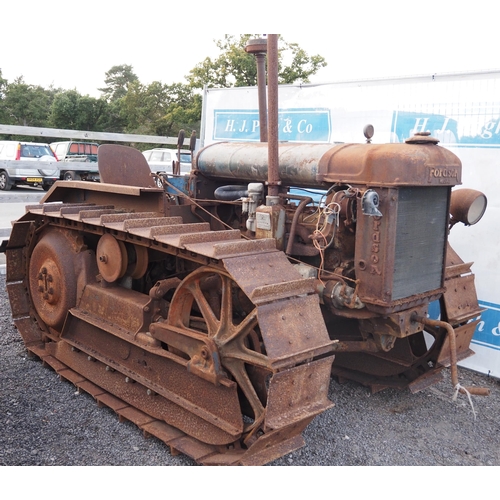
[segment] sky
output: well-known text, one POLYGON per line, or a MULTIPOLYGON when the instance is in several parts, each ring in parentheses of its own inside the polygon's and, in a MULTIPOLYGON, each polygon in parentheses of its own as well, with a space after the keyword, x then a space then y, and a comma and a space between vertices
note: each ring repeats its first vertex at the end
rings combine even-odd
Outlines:
POLYGON ((167 2, 159 0, 121 3, 107 0, 81 2, 25 0, 1 5, 0 66, 3 78, 11 82, 22 75, 27 84, 78 90, 81 94, 99 97, 99 88, 104 86, 105 72, 115 65, 129 64, 143 85, 158 81, 167 84, 184 81, 189 70, 206 57, 215 57, 219 54, 215 42, 230 33, 269 31, 280 34, 289 42, 295 42, 310 55, 319 54, 326 59, 328 65, 311 78, 311 83, 326 83, 347 80, 465 72, 500 68, 498 49, 498 16, 494 1, 434 0, 430 2, 407 2, 390 0, 335 2, 274 2, 256 0, 252 2, 214 1, 167 2))

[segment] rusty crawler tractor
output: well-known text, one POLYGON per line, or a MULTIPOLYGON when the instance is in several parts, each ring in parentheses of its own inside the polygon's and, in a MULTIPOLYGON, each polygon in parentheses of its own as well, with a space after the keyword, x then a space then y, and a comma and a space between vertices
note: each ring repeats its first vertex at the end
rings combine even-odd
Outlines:
MULTIPOLYGON (((367 127, 367 144, 298 144, 277 142, 277 119, 269 120, 269 143, 217 143, 199 151, 190 177, 160 177, 165 189, 159 188, 142 154, 129 147, 103 145, 97 151, 101 183, 57 182, 38 205, 27 206, 26 214, 14 224, 7 246, 7 285, 14 321, 28 349, 71 382, 169 446, 203 464, 265 464, 304 445, 302 432, 315 416, 333 406, 327 398, 330 374, 359 381, 375 390, 390 387, 420 390, 439 380, 443 367, 451 365, 454 386, 460 391, 455 362, 473 353, 468 348, 480 313, 470 267, 447 244, 449 228, 458 221, 471 225, 480 219, 486 207, 486 196, 472 190, 451 191, 461 180, 460 160, 426 134, 413 137, 404 144, 373 145, 367 127), (293 189, 298 187, 324 190, 320 204, 293 189), (440 300, 441 320, 427 320, 429 302, 440 300)), ((269 98, 269 116, 277 116, 277 97, 269 98)), ((269 77, 269 88, 277 87, 277 74, 269 77)), ((277 71, 276 50, 268 65, 277 71)))
POLYGON ((157 188, 143 157, 136 149, 119 146, 100 146, 99 161, 102 183, 58 182, 38 205, 26 206, 26 214, 14 224, 7 246, 7 285, 14 321, 28 348, 64 378, 172 447, 203 464, 264 464, 303 445, 301 433, 314 417, 332 406, 327 399, 330 372, 379 389, 386 387, 421 389, 436 381, 443 367, 470 354, 469 344, 479 312, 470 265, 462 262, 446 242, 449 229, 458 219, 467 224, 476 222, 485 210, 485 195, 469 190, 451 191, 460 182, 461 166, 457 157, 427 136, 418 136, 401 145, 346 144, 342 145, 284 144, 280 146, 281 191, 275 204, 265 205, 266 144, 215 144, 200 151, 192 176, 164 179, 167 190, 157 188), (284 186, 324 188, 325 194, 320 205, 284 186), (426 320, 428 302, 440 299, 441 321, 426 320), (424 328, 432 342, 424 339, 424 328))

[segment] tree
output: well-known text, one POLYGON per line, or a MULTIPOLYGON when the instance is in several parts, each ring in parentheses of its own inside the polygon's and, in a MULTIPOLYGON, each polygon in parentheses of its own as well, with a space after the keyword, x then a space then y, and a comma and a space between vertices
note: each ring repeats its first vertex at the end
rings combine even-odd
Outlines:
POLYGON ((4 124, 7 123, 7 118, 5 110, 5 95, 7 87, 8 82, 2 76, 2 72, 0 67, 0 123, 4 124))
POLYGON ((167 87, 168 104, 165 115, 163 116, 161 125, 165 131, 165 135, 176 136, 181 129, 187 130, 198 129, 199 131, 201 117, 202 103, 201 95, 193 91, 193 88, 188 85, 180 83, 175 83, 167 87))
MULTIPOLYGON (((187 77, 191 85, 196 88, 211 87, 253 86, 257 84, 257 72, 255 58, 252 54, 245 53, 245 46, 250 39, 263 37, 260 35, 242 34, 244 35, 225 35, 224 39, 215 42, 221 53, 218 57, 213 60, 208 57, 192 69, 187 77)), ((327 64, 324 58, 318 55, 309 56, 298 44, 286 42, 280 35, 279 40, 278 67, 278 79, 280 84, 308 83, 310 77, 327 64)))
POLYGON ((114 101, 124 97, 126 94, 130 85, 135 82, 140 82, 137 76, 133 71, 133 67, 130 65, 118 65, 112 67, 109 71, 105 73, 105 81, 106 87, 97 89, 103 93, 103 98, 109 101, 114 101))
POLYGON ((26 126, 34 126, 41 127, 46 126, 52 102, 56 93, 59 91, 51 87, 47 90, 40 86, 30 85, 24 82, 22 75, 5 87, 5 96, 3 101, 4 113, 8 124, 26 126))
POLYGON ((100 130, 99 123, 105 113, 107 106, 107 102, 103 99, 96 99, 87 95, 83 96, 76 90, 70 90, 68 91, 62 91, 55 95, 54 100, 52 104, 50 118, 50 125, 57 128, 80 130, 100 130))
POLYGON ((132 133, 170 136, 176 135, 181 128, 187 129, 199 127, 199 121, 201 114, 201 97, 195 94, 191 86, 180 83, 168 85, 156 81, 146 86, 136 82, 131 84, 126 95, 120 100, 121 116, 126 122, 126 131, 132 133))
POLYGON ((8 83, 6 79, 3 79, 1 67, 0 69, 0 99, 3 99, 5 96, 5 91, 7 84, 8 83))
POLYGON ((167 106, 166 85, 156 81, 147 86, 139 82, 135 82, 130 85, 127 93, 121 101, 121 116, 126 120, 126 131, 130 133, 147 134, 151 134, 155 128, 155 124, 165 112, 165 107, 167 106))

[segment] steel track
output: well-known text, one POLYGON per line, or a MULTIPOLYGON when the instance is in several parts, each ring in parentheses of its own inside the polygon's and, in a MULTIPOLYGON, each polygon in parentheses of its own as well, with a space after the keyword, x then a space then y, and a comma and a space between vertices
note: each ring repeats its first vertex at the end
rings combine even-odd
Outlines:
MULTIPOLYGON (((168 220, 160 213, 144 213, 115 211, 113 207, 84 204, 41 204, 28 207, 26 216, 14 225, 7 251, 7 284, 14 321, 22 336, 27 349, 56 371, 60 376, 94 397, 99 404, 110 407, 123 419, 133 422, 147 435, 155 436, 169 446, 173 454, 180 452, 204 465, 261 465, 303 446, 302 432, 315 416, 332 405, 326 398, 331 367, 330 342, 320 313, 318 299, 310 281, 301 279, 283 254, 275 250, 274 243, 268 240, 242 241, 238 231, 212 231, 199 224, 183 224, 183 220, 168 220), (83 349, 71 348, 71 342, 58 337, 59 332, 47 327, 37 313, 29 287, 29 259, 39 237, 48 227, 99 237, 109 233, 118 240, 162 252, 193 263, 230 273, 235 281, 256 306, 267 352, 274 370, 275 385, 268 396, 266 412, 266 430, 247 447, 240 438, 226 445, 211 445, 148 413, 148 405, 140 403, 142 397, 120 398, 117 393, 128 394, 126 370, 119 366, 112 370, 104 362, 83 349), (92 363, 92 369, 86 372, 85 363, 92 363)), ((134 390, 154 394, 148 381, 143 385, 140 378, 134 382, 134 390)), ((167 394, 153 396, 165 399, 165 403, 175 407, 167 394)))

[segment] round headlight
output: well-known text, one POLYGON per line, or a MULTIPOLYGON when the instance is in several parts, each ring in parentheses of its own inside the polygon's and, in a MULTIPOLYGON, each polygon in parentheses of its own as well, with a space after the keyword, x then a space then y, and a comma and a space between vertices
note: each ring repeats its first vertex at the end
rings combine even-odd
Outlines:
POLYGON ((482 192, 471 189, 459 189, 451 192, 450 212, 454 221, 459 221, 467 225, 474 225, 482 218, 487 206, 487 198, 482 192))

